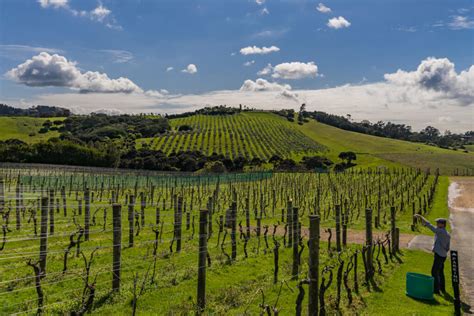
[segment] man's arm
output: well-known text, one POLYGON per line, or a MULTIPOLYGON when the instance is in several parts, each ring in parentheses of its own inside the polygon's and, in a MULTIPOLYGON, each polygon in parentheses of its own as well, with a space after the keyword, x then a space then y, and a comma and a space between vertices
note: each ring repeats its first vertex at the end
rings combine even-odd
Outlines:
POLYGON ((433 233, 436 233, 436 227, 432 225, 429 221, 419 214, 418 214, 413 215, 417 218, 421 219, 421 222, 422 220, 424 226, 428 227, 433 233))

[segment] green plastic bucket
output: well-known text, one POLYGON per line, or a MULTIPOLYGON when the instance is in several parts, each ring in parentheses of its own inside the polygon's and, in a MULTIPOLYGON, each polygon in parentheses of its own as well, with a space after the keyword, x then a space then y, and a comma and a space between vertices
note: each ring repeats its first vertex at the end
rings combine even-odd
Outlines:
POLYGON ((434 300, 433 294, 434 290, 434 277, 417 273, 408 272, 406 275, 406 295, 417 299, 426 300, 434 300))

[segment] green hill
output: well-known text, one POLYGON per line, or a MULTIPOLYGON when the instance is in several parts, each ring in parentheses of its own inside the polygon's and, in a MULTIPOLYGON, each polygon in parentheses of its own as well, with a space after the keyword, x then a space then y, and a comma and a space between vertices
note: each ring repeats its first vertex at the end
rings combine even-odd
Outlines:
POLYGON ((292 123, 280 116, 266 112, 243 112, 238 114, 228 115, 194 115, 182 118, 173 119, 170 121, 173 128, 171 132, 159 137, 142 139, 136 142, 140 145, 146 143, 153 149, 161 150, 166 153, 191 150, 197 150, 209 155, 216 153, 232 158, 243 156, 250 159, 254 158, 267 159, 276 154, 282 157, 295 157, 299 155, 309 155, 318 153, 324 148, 316 141, 305 135, 296 123, 292 123), (177 131, 182 126, 191 126, 191 131, 177 131))
POLYGON ((13 139, 18 139, 28 143, 32 143, 37 142, 42 140, 46 140, 50 138, 59 136, 59 133, 56 131, 49 131, 46 133, 39 133, 43 123, 47 120, 62 120, 65 118, 41 118, 21 116, 19 117, 0 117, 0 140, 13 139))

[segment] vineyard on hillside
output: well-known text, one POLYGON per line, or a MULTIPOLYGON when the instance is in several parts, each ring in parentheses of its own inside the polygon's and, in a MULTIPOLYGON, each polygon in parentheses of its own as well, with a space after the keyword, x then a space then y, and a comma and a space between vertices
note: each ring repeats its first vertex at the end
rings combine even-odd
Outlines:
POLYGON ((302 311, 319 309, 321 315, 342 312, 353 313, 364 306, 361 294, 383 287, 384 276, 400 264, 398 257, 399 233, 418 228, 412 217, 414 213, 428 214, 432 205, 438 181, 438 174, 409 169, 377 170, 353 170, 339 174, 293 173, 259 173, 212 175, 200 175, 117 172, 112 170, 61 168, 10 168, 0 169, 0 209, 2 228, 0 239, 0 314, 68 313, 82 315, 89 311, 102 314, 127 315, 138 313, 170 314, 186 314, 203 311, 218 314, 293 314, 300 315, 302 311), (365 244, 352 244, 351 233, 365 229, 365 244))
POLYGON ((174 130, 163 136, 136 140, 139 145, 146 143, 153 149, 160 150, 168 154, 181 151, 200 151, 208 156, 215 153, 224 155, 232 159, 242 156, 248 159, 257 158, 267 160, 274 155, 289 158, 296 154, 314 154, 321 151, 324 147, 305 135, 297 129, 296 123, 292 123, 281 117, 274 114, 261 112, 245 112, 231 115, 194 115, 182 118, 177 118, 170 121, 174 130), (181 126, 188 126, 192 129, 188 131, 178 131, 181 126))

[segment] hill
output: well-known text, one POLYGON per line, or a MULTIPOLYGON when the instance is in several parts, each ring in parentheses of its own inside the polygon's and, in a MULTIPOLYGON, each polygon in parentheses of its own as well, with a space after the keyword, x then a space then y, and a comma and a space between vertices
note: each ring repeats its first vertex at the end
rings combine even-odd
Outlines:
MULTIPOLYGON (((48 118, 41 118, 21 116, 22 117, 0 117, 0 141, 10 139, 18 139, 25 142, 29 143, 33 143, 48 139, 54 137, 58 137, 60 132, 56 131, 49 131, 45 133, 39 133, 40 129, 41 129, 44 122, 48 120, 48 118)), ((62 120, 65 118, 50 118, 50 120, 62 120)))
POLYGON ((216 153, 231 158, 242 156, 248 159, 259 158, 266 161, 274 155, 287 158, 293 158, 303 154, 307 155, 316 154, 324 149, 318 142, 305 135, 296 124, 288 121, 284 118, 268 112, 243 112, 230 115, 194 115, 169 120, 173 130, 165 135, 153 138, 140 139, 136 142, 140 145, 147 144, 153 149, 160 150, 168 154, 180 151, 197 150, 209 155, 216 153))

